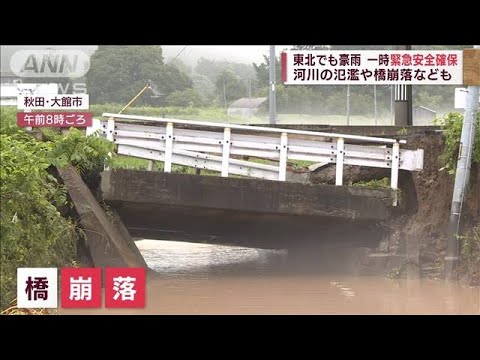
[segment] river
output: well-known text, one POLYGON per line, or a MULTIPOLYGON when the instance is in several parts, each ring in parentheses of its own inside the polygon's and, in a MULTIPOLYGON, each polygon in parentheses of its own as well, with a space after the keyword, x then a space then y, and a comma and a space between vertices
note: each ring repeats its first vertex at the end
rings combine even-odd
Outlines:
MULTIPOLYGON (((147 303, 145 309, 82 309, 60 310, 64 314, 476 314, 480 314, 480 288, 464 286, 442 280, 416 280, 390 279, 380 276, 354 276, 345 271, 341 271, 341 261, 336 262, 337 268, 330 265, 336 261, 312 261, 312 253, 305 257, 290 254, 285 250, 270 250, 169 241, 141 240, 136 243, 147 263, 157 274, 147 280, 147 303)), ((333 260, 331 255, 323 258, 333 260)))

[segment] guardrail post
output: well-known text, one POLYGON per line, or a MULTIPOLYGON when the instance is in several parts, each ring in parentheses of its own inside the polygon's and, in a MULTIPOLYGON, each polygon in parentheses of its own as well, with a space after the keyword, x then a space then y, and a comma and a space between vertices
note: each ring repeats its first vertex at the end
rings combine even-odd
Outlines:
POLYGON ((287 160, 287 154, 288 150, 287 146, 288 142, 288 134, 286 133, 282 133, 281 135, 280 148, 279 169, 279 179, 280 181, 284 181, 286 180, 287 160))
POLYGON ((343 183, 343 175, 344 153, 344 138, 338 138, 337 141, 337 145, 336 166, 336 185, 340 187, 343 183))
POLYGON ((398 142, 394 143, 392 148, 391 175, 391 187, 394 191, 394 195, 393 206, 397 206, 398 197, 397 199, 398 181, 399 170, 400 156, 400 151, 399 146, 400 146, 398 142))
POLYGON ((224 131, 223 147, 222 160, 222 167, 221 176, 224 177, 228 177, 229 171, 229 164, 230 152, 231 140, 230 142, 231 134, 231 129, 229 128, 225 128, 224 131))
POLYGON ((115 119, 113 117, 109 117, 107 123, 107 127, 106 136, 107 140, 112 141, 113 143, 114 139, 115 123, 115 119))
MULTIPOLYGON (((114 142, 115 123, 115 119, 113 117, 109 117, 107 122, 106 137, 107 140, 114 142)), ((107 166, 104 166, 104 170, 107 171, 111 169, 107 166)), ((112 156, 112 153, 110 152, 109 151, 108 155, 111 159, 112 156)))
POLYGON ((166 137, 165 154, 164 171, 167 172, 171 172, 172 166, 173 141, 173 123, 169 122, 166 126, 166 137))

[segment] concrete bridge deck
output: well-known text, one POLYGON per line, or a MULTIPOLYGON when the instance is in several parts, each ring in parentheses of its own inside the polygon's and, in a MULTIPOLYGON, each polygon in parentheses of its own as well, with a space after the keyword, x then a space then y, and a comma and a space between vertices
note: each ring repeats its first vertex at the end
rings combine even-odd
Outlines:
POLYGON ((393 189, 378 190, 349 186, 313 185, 253 179, 232 178, 146 171, 114 170, 102 172, 101 193, 104 200, 115 208, 132 236, 151 238, 251 245, 263 247, 286 247, 301 235, 302 239, 318 239, 320 235, 334 234, 337 239, 342 232, 357 232, 360 238, 364 232, 366 238, 371 238, 371 228, 387 219, 392 209, 393 189))

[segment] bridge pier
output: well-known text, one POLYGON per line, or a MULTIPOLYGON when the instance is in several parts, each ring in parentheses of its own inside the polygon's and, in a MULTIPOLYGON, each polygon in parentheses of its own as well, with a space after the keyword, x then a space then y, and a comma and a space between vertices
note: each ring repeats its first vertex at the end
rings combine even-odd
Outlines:
MULTIPOLYGON (((118 228, 111 221, 80 176, 74 168, 71 166, 67 168, 58 168, 58 172, 62 178, 78 214, 80 223, 85 233, 86 240, 88 249, 95 266, 100 267, 148 267, 138 249, 129 235, 127 229, 122 227, 118 228)), ((119 218, 117 218, 117 226, 120 226, 119 218)))

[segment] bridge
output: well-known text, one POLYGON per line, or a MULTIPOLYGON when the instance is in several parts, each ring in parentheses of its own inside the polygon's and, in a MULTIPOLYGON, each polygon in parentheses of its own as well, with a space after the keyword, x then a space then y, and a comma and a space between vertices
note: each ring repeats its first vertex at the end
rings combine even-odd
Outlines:
POLYGON ((287 129, 198 121, 170 119, 105 113, 106 121, 96 121, 89 131, 91 133, 101 129, 103 136, 119 145, 116 153, 151 160, 164 162, 164 171, 168 173, 172 172, 172 164, 184 165, 198 169, 206 169, 219 172, 222 177, 233 175, 271 180, 287 181, 287 160, 308 161, 317 163, 317 168, 335 163, 336 171, 335 184, 340 187, 343 183, 343 173, 344 165, 351 165, 391 169, 391 189, 398 190, 398 170, 419 171, 423 168, 423 150, 401 150, 400 145, 406 141, 387 138, 287 129), (267 159, 278 164, 266 164, 238 159, 239 156, 267 159))
MULTIPOLYGON (((326 237, 347 238, 353 234, 359 239, 378 241, 378 227, 398 211, 399 171, 420 171, 423 167, 423 149, 401 149, 406 142, 394 138, 257 126, 105 113, 102 119, 95 119, 92 127, 87 130, 88 134, 98 132, 117 145, 116 152, 122 155, 150 160, 149 171, 119 170, 106 169, 102 174, 100 190, 102 199, 114 210, 118 231, 110 228, 105 233, 122 257, 133 248, 113 239, 122 237, 131 241, 130 236, 147 238, 234 244, 270 248, 285 248, 300 240, 314 242, 326 237), (389 188, 375 189, 344 185, 344 170, 347 166, 378 168, 388 172, 390 179, 389 188), (296 168, 300 161, 312 171, 334 167, 334 185, 312 184, 296 168), (196 173, 173 172, 174 166, 195 169, 196 173), (153 171, 153 160, 163 164, 163 171, 153 171)), ((83 201, 80 193, 71 195, 78 209, 93 200, 83 201)), ((65 173, 61 176, 71 182, 74 175, 65 173)), ((97 216, 97 225, 104 222, 103 216, 97 216)))

